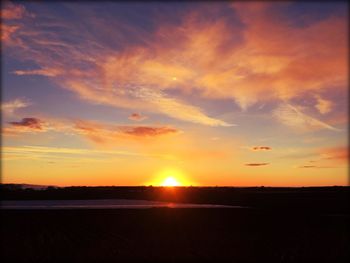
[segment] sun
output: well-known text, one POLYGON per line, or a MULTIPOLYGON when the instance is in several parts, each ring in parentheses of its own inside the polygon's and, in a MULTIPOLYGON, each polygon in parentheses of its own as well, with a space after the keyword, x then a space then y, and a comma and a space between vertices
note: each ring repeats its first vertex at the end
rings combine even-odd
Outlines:
POLYGON ((161 185, 163 186, 167 186, 171 187, 176 186, 180 186, 180 183, 176 180, 177 179, 171 176, 170 176, 166 178, 165 179, 162 183, 161 185))
POLYGON ((168 187, 185 186, 189 186, 193 184, 193 182, 190 182, 185 174, 180 169, 173 167, 167 167, 160 170, 156 173, 155 177, 151 182, 147 183, 147 185, 151 185, 168 187))

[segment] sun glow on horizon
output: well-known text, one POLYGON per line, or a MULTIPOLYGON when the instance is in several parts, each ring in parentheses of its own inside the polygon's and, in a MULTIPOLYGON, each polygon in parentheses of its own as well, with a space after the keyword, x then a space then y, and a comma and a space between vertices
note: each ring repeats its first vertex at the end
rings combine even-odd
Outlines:
POLYGON ((176 180, 177 179, 171 176, 168 177, 163 181, 162 186, 172 187, 175 186, 180 186, 179 182, 176 180))
POLYGON ((193 185, 185 177, 182 171, 179 170, 174 168, 167 168, 158 172, 155 179, 154 179, 152 183, 148 183, 148 185, 163 186, 167 187, 184 186, 188 186, 193 185))

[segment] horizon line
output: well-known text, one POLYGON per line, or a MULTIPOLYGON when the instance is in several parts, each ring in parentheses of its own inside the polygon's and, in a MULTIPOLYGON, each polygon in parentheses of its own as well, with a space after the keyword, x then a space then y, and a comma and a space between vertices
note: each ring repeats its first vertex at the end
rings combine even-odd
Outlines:
POLYGON ((350 185, 313 185, 307 186, 303 185, 297 186, 273 186, 267 185, 245 186, 223 185, 204 185, 200 186, 196 185, 171 186, 153 185, 66 185, 66 186, 38 184, 20 183, 4 183, 0 182, 0 185, 27 185, 47 187, 67 188, 70 187, 145 187, 166 188, 214 188, 218 187, 226 188, 224 187, 239 188, 307 188, 328 187, 350 187, 350 185))

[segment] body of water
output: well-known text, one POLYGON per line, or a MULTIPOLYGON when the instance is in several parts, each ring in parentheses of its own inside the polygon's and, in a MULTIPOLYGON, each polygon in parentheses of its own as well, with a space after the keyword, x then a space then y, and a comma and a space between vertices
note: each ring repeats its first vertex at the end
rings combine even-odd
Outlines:
POLYGON ((13 200, 1 201, 1 209, 136 209, 159 208, 244 208, 240 206, 219 205, 209 204, 195 204, 179 203, 165 202, 142 200, 114 199, 100 199, 96 200, 13 200))

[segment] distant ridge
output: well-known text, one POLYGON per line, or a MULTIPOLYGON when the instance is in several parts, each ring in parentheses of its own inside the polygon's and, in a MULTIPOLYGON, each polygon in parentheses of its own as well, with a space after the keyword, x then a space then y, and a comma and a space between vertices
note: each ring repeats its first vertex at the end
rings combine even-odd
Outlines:
POLYGON ((54 187, 56 188, 58 186, 50 185, 45 185, 27 184, 0 184, 0 188, 1 187, 9 189, 29 189, 40 190, 44 190, 48 188, 49 187, 54 187))

